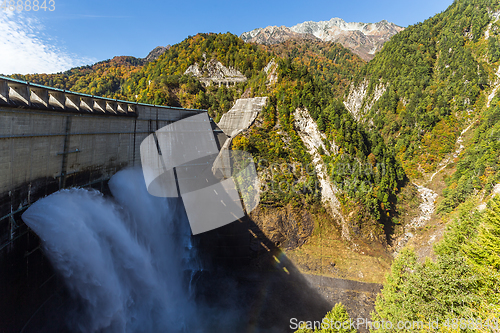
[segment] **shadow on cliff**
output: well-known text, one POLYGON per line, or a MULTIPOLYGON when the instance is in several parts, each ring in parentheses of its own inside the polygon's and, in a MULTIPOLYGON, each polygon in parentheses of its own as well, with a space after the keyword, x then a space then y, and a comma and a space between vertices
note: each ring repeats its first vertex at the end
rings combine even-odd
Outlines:
POLYGON ((246 216, 242 219, 225 226, 200 235, 194 236, 207 269, 200 273, 196 285, 196 293, 197 303, 205 304, 222 309, 235 309, 240 312, 239 321, 240 332, 282 332, 293 331, 290 327, 292 318, 302 321, 321 320, 332 307, 331 303, 326 300, 312 286, 280 249, 276 247, 250 218, 246 216))

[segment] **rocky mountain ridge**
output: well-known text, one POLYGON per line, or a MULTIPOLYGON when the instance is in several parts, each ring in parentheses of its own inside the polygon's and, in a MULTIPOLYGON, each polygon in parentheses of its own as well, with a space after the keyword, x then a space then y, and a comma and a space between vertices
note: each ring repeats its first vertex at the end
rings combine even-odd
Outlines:
POLYGON ((157 59, 172 46, 168 45, 166 46, 158 46, 153 49, 144 59, 144 61, 149 62, 153 61, 157 59))
POLYGON ((282 27, 270 26, 263 28, 258 28, 248 32, 243 33, 240 37, 246 42, 253 42, 261 44, 276 44, 291 39, 307 39, 337 42, 350 49, 366 61, 372 60, 376 52, 380 50, 385 42, 389 40, 392 36, 405 29, 385 20, 375 23, 347 22, 340 18, 333 18, 328 21, 322 21, 318 22, 310 21, 304 22, 291 27, 281 26, 282 27))

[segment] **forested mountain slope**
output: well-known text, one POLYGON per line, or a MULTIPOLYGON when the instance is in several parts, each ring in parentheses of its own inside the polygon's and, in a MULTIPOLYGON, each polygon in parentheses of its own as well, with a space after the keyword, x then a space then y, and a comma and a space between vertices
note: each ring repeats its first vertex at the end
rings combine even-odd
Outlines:
POLYGON ((363 238, 385 245, 392 219, 397 213, 397 192, 405 180, 405 175, 392 150, 388 148, 378 133, 368 131, 354 119, 344 106, 342 100, 351 82, 365 64, 363 60, 339 44, 314 41, 290 41, 280 44, 265 46, 245 43, 234 34, 198 34, 170 47, 157 60, 146 63, 138 59, 119 57, 90 66, 73 69, 61 74, 16 76, 18 78, 80 92, 146 103, 207 109, 216 122, 229 110, 238 97, 268 96, 268 103, 252 128, 234 139, 233 148, 250 151, 258 163, 258 170, 264 182, 260 205, 267 209, 301 209, 315 213, 321 212, 321 191, 311 155, 298 134, 295 122, 295 113, 300 109, 306 109, 325 135, 324 148, 318 152, 322 159, 330 182, 341 205, 343 218, 336 222, 338 226, 348 231, 350 241, 363 238), (208 63, 245 76, 246 80, 235 84, 206 84, 210 78, 202 81, 187 70, 193 66, 204 69, 208 63))
POLYGON ((71 69, 63 73, 53 74, 44 74, 12 75, 14 78, 40 84, 73 91, 104 97, 116 98, 123 97, 118 93, 121 84, 130 77, 133 73, 141 68, 145 62, 143 59, 127 56, 117 56, 112 59, 99 62, 90 66, 84 66, 71 69))
MULTIPOLYGON (((314 41, 291 41, 271 46, 262 46, 245 43, 236 36, 229 34, 199 34, 171 47, 156 60, 145 64, 137 59, 118 57, 89 67, 77 68, 61 74, 16 76, 30 81, 91 94, 161 105, 168 105, 208 109, 209 115, 217 121, 240 96, 270 96, 269 103, 262 113, 260 125, 234 142, 237 148, 249 150, 258 158, 266 161, 264 169, 273 164, 311 163, 311 159, 294 128, 293 113, 297 108, 306 108, 328 138, 326 147, 338 146, 340 154, 329 156, 329 152, 323 152, 333 181, 339 188, 345 205, 363 212, 363 218, 375 222, 381 217, 388 219, 394 210, 395 193, 404 176, 391 151, 386 148, 379 134, 366 132, 363 127, 358 125, 341 103, 340 98, 345 94, 350 83, 365 63, 350 51, 339 44, 314 41), (197 64, 201 66, 209 61, 217 61, 227 68, 233 68, 246 76, 247 81, 230 86, 204 85, 195 77, 185 72, 192 65, 197 64), (275 64, 274 71, 278 82, 271 82, 264 68, 272 59, 275 64), (358 191, 360 185, 364 190, 358 191)), ((270 182, 278 184, 283 181, 302 191, 265 191, 263 201, 273 205, 285 205, 292 202, 319 201, 314 174, 300 174, 296 170, 286 180, 279 174, 274 173, 270 182)), ((356 216, 353 223, 360 223, 356 216)))
POLYGON ((386 141, 396 150, 400 159, 404 162, 405 170, 413 177, 421 177, 425 174, 435 170, 438 163, 445 155, 453 150, 458 136, 478 114, 484 110, 487 103, 487 95, 496 81, 495 73, 498 66, 498 49, 497 22, 490 28, 490 38, 486 41, 485 33, 498 8, 498 2, 490 0, 459 0, 443 12, 398 34, 385 44, 383 49, 363 70, 352 86, 346 104, 353 115, 381 133, 386 141))
POLYGON ((499 276, 498 258, 500 243, 498 230, 499 200, 497 196, 500 188, 500 101, 498 92, 500 59, 499 30, 500 2, 491 0, 456 0, 447 10, 394 36, 354 80, 344 101, 352 115, 372 131, 380 132, 387 146, 393 149, 411 181, 436 191, 436 211, 432 212, 432 220, 424 227, 410 234, 422 240, 408 243, 414 246, 403 250, 396 258, 373 315, 373 320, 408 321, 423 321, 423 326, 408 331, 432 331, 428 320, 438 320, 441 331, 452 332, 463 330, 495 331, 498 327, 499 276), (420 247, 435 244, 432 259, 423 257, 420 247), (446 229, 442 240, 442 229, 446 229))

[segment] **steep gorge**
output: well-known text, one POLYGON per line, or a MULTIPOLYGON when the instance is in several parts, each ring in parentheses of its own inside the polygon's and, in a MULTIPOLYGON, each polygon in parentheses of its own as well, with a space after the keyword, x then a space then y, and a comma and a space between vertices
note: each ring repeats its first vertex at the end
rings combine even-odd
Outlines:
MULTIPOLYGON (((157 59, 144 66, 125 65, 115 68, 113 64, 100 64, 117 75, 119 84, 110 86, 105 95, 162 105, 174 102, 185 107, 208 108, 209 114, 220 124, 235 115, 230 110, 242 103, 241 98, 259 98, 260 114, 252 114, 250 126, 232 135, 233 148, 251 152, 258 166, 263 182, 261 207, 251 216, 266 237, 277 246, 289 251, 288 254, 300 263, 299 269, 306 273, 382 283, 390 263, 388 249, 406 259, 405 244, 415 247, 421 261, 427 256, 435 258, 434 246, 444 237, 446 226, 464 205, 475 200, 480 207, 498 191, 499 62, 488 60, 491 52, 487 40, 493 39, 498 24, 498 4, 488 0, 457 1, 444 12, 426 21, 396 32, 368 64, 339 44, 322 43, 317 40, 329 36, 328 27, 313 27, 314 23, 302 24, 299 28, 265 29, 246 34, 252 38, 269 38, 264 41, 273 45, 261 46, 244 42, 231 34, 200 34, 168 49, 157 59), (402 218, 410 200, 400 193, 415 193, 417 211, 402 218), (127 75, 120 76, 126 66, 131 67, 127 75)), ((84 78, 101 82, 93 73, 64 78, 72 87, 81 87, 84 78)), ((352 33, 361 27, 343 29, 352 33)))

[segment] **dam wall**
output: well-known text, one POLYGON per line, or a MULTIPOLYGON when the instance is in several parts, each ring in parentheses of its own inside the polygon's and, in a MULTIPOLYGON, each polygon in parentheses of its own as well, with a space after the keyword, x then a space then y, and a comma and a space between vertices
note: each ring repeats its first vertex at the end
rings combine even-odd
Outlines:
POLYGON ((108 179, 122 168, 141 164, 140 144, 148 135, 172 122, 207 111, 142 104, 104 98, 51 88, 0 76, 0 333, 30 331, 29 327, 40 327, 36 322, 37 318, 44 318, 44 322, 51 322, 46 309, 53 309, 52 303, 60 305, 63 285, 40 249, 40 239, 22 222, 21 215, 35 201, 58 190, 74 186, 95 188, 105 192, 108 179))
POLYGON ((18 225, 9 218, 23 211, 36 200, 60 189, 75 186, 97 186, 108 180, 112 175, 125 166, 140 165, 140 145, 143 139, 158 129, 178 120, 206 111, 166 107, 127 102, 68 92, 0 77, 0 249, 19 235, 18 225))

